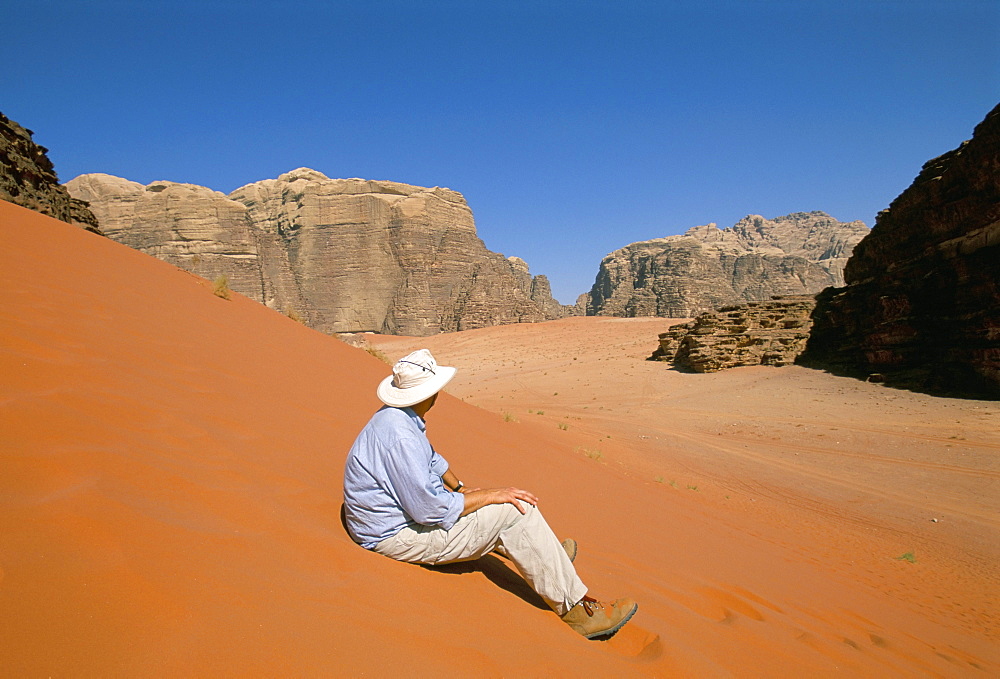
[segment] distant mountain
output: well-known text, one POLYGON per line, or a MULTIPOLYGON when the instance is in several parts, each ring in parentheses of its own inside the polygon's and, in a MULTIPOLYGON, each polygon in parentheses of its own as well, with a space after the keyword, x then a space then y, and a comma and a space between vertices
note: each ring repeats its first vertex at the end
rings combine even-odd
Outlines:
POLYGON ((300 169, 241 187, 227 196, 202 186, 164 181, 144 185, 105 174, 81 175, 66 184, 72 196, 89 201, 107 236, 209 279, 225 274, 233 289, 273 308, 299 317, 310 326, 325 332, 373 331, 417 336, 519 322, 534 322, 566 316, 568 310, 553 299, 545 276, 531 276, 525 261, 489 251, 477 235, 472 213, 461 193, 445 188, 426 188, 393 182, 358 179, 331 179, 316 170, 300 169))
POLYGON ((839 222, 822 211, 796 213, 770 220, 758 215, 749 215, 730 228, 720 229, 714 224, 691 228, 685 234, 634 243, 609 254, 602 260, 593 288, 578 300, 577 308, 586 315, 689 317, 727 305, 767 300, 776 295, 814 294, 826 287, 844 285, 843 268, 853 249, 870 231, 862 221, 839 222))

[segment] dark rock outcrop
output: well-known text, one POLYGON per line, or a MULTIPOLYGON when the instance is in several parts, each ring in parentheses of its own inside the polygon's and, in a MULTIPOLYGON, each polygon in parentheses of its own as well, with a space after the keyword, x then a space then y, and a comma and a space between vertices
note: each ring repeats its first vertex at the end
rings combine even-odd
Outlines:
POLYGON ((610 254, 603 260, 592 290, 578 301, 577 306, 588 315, 688 317, 723 306, 755 301, 765 301, 776 295, 814 294, 828 286, 843 284, 842 269, 853 248, 869 231, 861 221, 842 223, 819 211, 793 214, 771 220, 755 215, 748 216, 729 229, 719 229, 713 224, 691 228, 683 235, 634 243, 610 254))
POLYGON ((825 290, 819 297, 812 334, 801 363, 860 378, 876 372, 883 375, 887 384, 928 392, 961 396, 1000 398, 1000 105, 976 128, 971 139, 952 151, 927 163, 911 185, 879 215, 870 235, 856 247, 845 270, 846 288, 825 290))
POLYGON ((702 373, 713 372, 733 367, 757 365, 782 366, 792 364, 805 347, 812 323, 811 316, 816 300, 810 295, 776 298, 766 302, 755 302, 722 308, 716 311, 703 314, 690 323, 676 326, 659 335, 659 346, 649 359, 671 362, 678 369, 702 373))
POLYGON ((47 156, 47 149, 32 140, 33 133, 0 113, 0 198, 71 224, 75 224, 95 233, 101 233, 97 220, 86 202, 73 198, 59 182, 53 164, 47 156))
POLYGON ((419 187, 395 182, 329 178, 309 168, 300 168, 279 177, 250 184, 227 195, 199 186, 158 180, 147 186, 108 175, 81 175, 66 184, 73 195, 90 201, 109 237, 209 279, 226 274, 233 290, 292 315, 320 331, 342 333, 373 331, 417 336, 519 322, 534 322, 563 317, 568 312, 552 298, 547 279, 531 275, 524 260, 489 251, 477 236, 472 213, 462 194, 448 189, 419 187))

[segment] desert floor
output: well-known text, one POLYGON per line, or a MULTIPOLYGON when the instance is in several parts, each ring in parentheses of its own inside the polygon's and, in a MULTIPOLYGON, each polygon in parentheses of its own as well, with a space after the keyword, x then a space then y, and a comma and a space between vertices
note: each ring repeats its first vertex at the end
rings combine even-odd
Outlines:
POLYGON ((713 375, 685 375, 644 360, 667 321, 579 318, 416 339, 371 336, 367 340, 394 358, 424 345, 460 371, 427 418, 429 439, 470 487, 523 486, 540 496, 540 509, 557 532, 580 541, 576 568, 595 597, 633 596, 641 606, 633 620, 609 641, 586 641, 558 620, 506 561, 491 555, 472 563, 433 568, 395 562, 354 545, 340 522, 343 463, 355 436, 379 405, 374 389, 390 370, 380 359, 241 296, 217 297, 211 282, 77 228, 0 200, 0 640, 0 675, 22 677, 195 676, 550 677, 576 676, 729 677, 1000 677, 998 467, 998 403, 937 399, 797 368, 736 370, 713 375))
MULTIPOLYGON (((651 491, 684 498, 685 507, 774 545, 829 575, 828 604, 837 605, 836 583, 847 579, 904 605, 912 614, 973 635, 994 646, 1000 642, 1000 455, 1000 407, 994 402, 937 398, 840 377, 800 367, 738 369, 711 374, 681 373, 664 363, 645 360, 656 347, 657 334, 682 319, 576 317, 548 323, 514 325, 421 338, 366 335, 367 343, 393 360, 416 348, 429 347, 442 364, 458 366, 460 372, 446 390, 464 401, 500 414, 512 429, 558 431, 580 456, 651 491)), ((601 500, 627 506, 630 499, 625 495, 601 500)), ((739 561, 742 555, 732 552, 720 557, 739 561)))

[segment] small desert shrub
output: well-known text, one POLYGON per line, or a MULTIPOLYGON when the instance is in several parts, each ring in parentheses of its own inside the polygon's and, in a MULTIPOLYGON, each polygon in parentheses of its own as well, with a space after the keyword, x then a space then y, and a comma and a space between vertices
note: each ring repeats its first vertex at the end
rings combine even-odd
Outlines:
POLYGON ((544 415, 544 411, 540 410, 535 413, 539 415, 544 415))
POLYGON ((559 423, 558 426, 559 429, 564 431, 568 430, 568 424, 564 423, 559 423))
POLYGON ((295 309, 290 307, 286 310, 285 315, 292 320, 301 324, 305 324, 305 319, 295 309))
POLYGON ((602 452, 598 449, 592 449, 582 448, 580 449, 588 458, 596 460, 600 460, 603 456, 602 452))
POLYGON ((512 422, 516 423, 518 420, 512 413, 504 411, 503 414, 503 421, 508 423, 512 422))
POLYGON ((656 476, 654 479, 655 482, 660 483, 662 484, 664 481, 664 477, 662 476, 656 476))
POLYGON ((911 552, 907 552, 897 557, 895 556, 896 560, 900 560, 905 561, 909 563, 916 563, 915 555, 911 552))
POLYGON ((393 365, 392 361, 385 353, 378 349, 367 344, 364 348, 366 352, 383 362, 389 365, 393 365))
POLYGON ((227 300, 231 300, 231 290, 229 286, 229 280, 227 275, 223 274, 215 278, 213 285, 213 294, 223 299, 227 300))

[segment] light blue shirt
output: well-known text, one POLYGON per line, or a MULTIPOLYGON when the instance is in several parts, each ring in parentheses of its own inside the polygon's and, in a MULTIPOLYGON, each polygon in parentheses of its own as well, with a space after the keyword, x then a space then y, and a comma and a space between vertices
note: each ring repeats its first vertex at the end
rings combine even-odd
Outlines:
POLYGON ((353 539, 369 550, 381 541, 396 534, 405 527, 420 524, 451 529, 464 510, 464 495, 446 490, 441 477, 449 468, 447 461, 433 449, 426 436, 425 422, 410 409, 385 406, 376 412, 358 436, 347 457, 344 479, 344 497, 346 524, 353 539))

